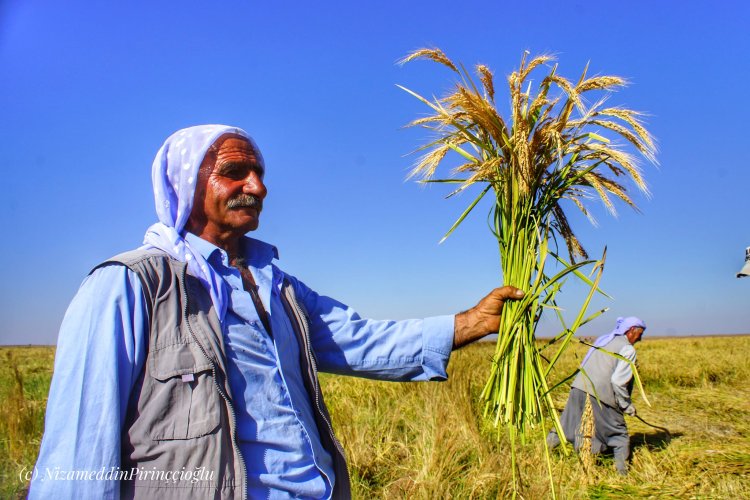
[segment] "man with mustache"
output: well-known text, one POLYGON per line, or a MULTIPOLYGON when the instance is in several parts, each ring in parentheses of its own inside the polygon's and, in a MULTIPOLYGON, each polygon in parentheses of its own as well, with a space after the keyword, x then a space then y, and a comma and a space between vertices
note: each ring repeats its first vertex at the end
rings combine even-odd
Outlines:
POLYGON ((254 141, 241 129, 214 124, 183 129, 169 137, 157 154, 152 172, 158 222, 148 229, 142 248, 116 256, 95 268, 81 286, 61 326, 43 439, 30 498, 349 498, 349 479, 342 449, 333 432, 317 378, 317 370, 388 380, 445 380, 450 351, 498 330, 503 301, 523 297, 523 292, 509 286, 494 290, 470 310, 454 315, 403 321, 376 321, 361 318, 348 306, 319 294, 278 267, 275 247, 244 235, 257 228, 267 190, 264 183, 265 163, 254 141), (48 470, 85 472, 61 480, 48 470), (103 471, 92 481, 85 471, 103 471))

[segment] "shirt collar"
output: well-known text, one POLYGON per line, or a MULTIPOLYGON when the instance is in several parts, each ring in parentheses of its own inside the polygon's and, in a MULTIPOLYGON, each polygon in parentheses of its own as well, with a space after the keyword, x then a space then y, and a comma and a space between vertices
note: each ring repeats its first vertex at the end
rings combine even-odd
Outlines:
MULTIPOLYGON (((278 259, 278 250, 274 245, 249 237, 243 237, 242 244, 247 261, 252 265, 259 268, 270 264, 273 259, 278 259)), ((202 255, 205 260, 210 263, 220 263, 227 267, 229 266, 229 259, 227 254, 224 250, 209 242, 187 231, 184 239, 185 239, 194 250, 202 255)))

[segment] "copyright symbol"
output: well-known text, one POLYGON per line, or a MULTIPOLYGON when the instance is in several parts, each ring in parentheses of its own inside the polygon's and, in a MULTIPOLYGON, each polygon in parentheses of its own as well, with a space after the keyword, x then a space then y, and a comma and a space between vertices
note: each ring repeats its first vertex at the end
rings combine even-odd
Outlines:
POLYGON ((27 467, 23 467, 19 473, 19 480, 22 482, 29 482, 37 477, 37 471, 36 467, 30 469, 27 467))

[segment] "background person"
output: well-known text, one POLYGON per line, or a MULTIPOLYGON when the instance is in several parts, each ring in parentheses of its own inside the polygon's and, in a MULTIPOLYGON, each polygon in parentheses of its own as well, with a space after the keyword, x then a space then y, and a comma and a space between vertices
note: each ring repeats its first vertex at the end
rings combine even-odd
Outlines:
MULTIPOLYGON (((579 430, 587 396, 590 400, 593 412, 595 429, 591 444, 593 454, 601 453, 609 447, 613 449, 616 469, 622 474, 627 474, 627 460, 630 454, 629 437, 623 413, 635 417, 636 411, 631 399, 633 376, 632 366, 629 362, 635 363, 637 354, 633 345, 640 341, 646 327, 645 323, 637 317, 617 318, 616 327, 612 332, 599 338, 587 353, 581 365, 580 371, 574 380, 568 399, 560 420, 567 441, 574 444, 574 449, 578 451, 580 444, 579 430), (618 359, 606 352, 618 354, 627 360, 618 359)), ((547 438, 548 443, 552 448, 560 444, 559 436, 553 427, 547 438)))

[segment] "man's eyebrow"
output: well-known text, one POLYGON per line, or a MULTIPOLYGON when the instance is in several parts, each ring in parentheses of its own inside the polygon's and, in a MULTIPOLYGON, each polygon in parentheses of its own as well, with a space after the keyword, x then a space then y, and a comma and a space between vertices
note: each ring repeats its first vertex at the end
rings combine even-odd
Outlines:
POLYGON ((247 160, 241 161, 233 160, 217 161, 216 168, 220 170, 223 170, 236 167, 243 168, 248 167, 256 171, 263 173, 265 172, 265 168, 263 164, 255 158, 251 160, 247 160))

